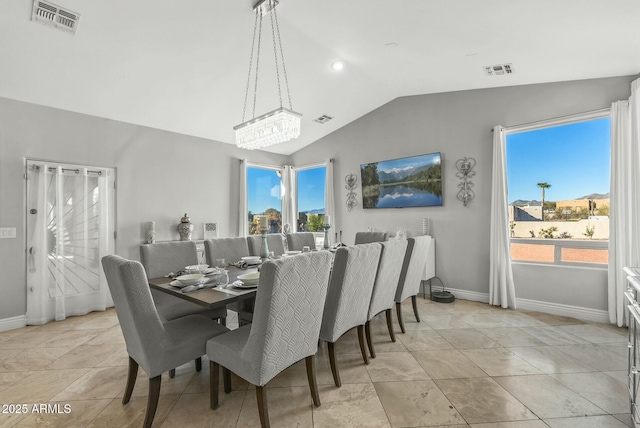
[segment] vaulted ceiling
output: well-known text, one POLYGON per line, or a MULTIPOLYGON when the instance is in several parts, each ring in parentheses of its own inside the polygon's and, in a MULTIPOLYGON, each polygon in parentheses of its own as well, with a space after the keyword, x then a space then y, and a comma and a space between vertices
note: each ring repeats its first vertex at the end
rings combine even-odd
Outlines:
MULTIPOLYGON (((635 74, 640 72, 639 0, 438 0, 318 0, 282 0, 277 9, 294 110, 303 113, 302 134, 297 140, 273 147, 270 151, 290 154, 399 96, 635 74), (486 76, 484 66, 512 63, 512 75, 486 76), (346 63, 343 72, 332 72, 329 66, 338 59, 346 63), (334 119, 322 125, 312 120, 324 114, 334 119)), ((53 3, 82 15, 75 35, 31 21, 32 0, 5 0, 0 13, 0 96, 233 144, 233 126, 241 123, 254 21, 251 0, 132 1, 128 0, 57 0, 53 3)), ((270 32, 264 37, 256 115, 278 107, 270 32)))

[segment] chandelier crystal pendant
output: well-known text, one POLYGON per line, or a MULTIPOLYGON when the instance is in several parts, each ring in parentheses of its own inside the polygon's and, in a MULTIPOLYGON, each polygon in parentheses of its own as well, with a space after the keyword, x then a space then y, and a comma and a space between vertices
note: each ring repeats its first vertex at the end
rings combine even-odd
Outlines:
POLYGON ((255 18, 254 29, 243 111, 242 123, 234 127, 236 145, 241 148, 252 150, 266 147, 296 138, 300 135, 301 119, 302 115, 293 110, 287 76, 276 10, 278 0, 262 0, 254 5, 255 18), (279 108, 257 117, 255 115, 258 84, 258 77, 263 16, 270 15, 277 83, 280 104, 279 108), (249 95, 254 56, 255 51, 255 76, 253 94, 253 108, 252 119, 245 121, 247 102, 249 95), (289 104, 289 109, 283 107, 280 69, 281 67, 289 104))

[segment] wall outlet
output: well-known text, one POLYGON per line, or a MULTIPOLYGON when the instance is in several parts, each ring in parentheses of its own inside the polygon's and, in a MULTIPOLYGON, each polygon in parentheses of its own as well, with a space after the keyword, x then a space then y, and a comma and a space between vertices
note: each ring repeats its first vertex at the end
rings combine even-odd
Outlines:
POLYGON ((0 228, 0 239, 5 238, 16 238, 16 228, 12 228, 2 227, 4 228, 0 228))

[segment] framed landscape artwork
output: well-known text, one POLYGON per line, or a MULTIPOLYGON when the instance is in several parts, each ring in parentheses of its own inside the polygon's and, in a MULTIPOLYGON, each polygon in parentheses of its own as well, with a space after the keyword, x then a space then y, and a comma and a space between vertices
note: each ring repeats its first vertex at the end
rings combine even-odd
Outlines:
POLYGON ((441 156, 440 152, 365 164, 361 164, 361 171, 363 202, 363 208, 396 208, 413 207, 442 206, 441 156))

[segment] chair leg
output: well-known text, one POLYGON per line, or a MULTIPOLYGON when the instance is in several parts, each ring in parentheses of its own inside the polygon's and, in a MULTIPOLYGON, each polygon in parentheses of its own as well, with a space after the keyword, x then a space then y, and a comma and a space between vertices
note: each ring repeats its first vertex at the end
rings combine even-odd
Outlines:
POLYGON ((357 328, 360 348, 364 363, 368 365, 369 361, 368 356, 366 350, 365 342, 364 325, 358 325, 357 328))
POLYGON ((365 322, 365 333, 369 350, 369 352, 371 356, 371 358, 376 358, 376 356, 371 336, 370 325, 370 321, 365 322))
POLYGON ((328 342, 328 347, 330 362, 332 373, 336 387, 341 387, 341 382, 338 370, 337 363, 335 355, 335 347, 333 342, 328 342))
POLYGON ((223 367, 223 374, 224 390, 227 394, 231 392, 232 388, 231 381, 231 373, 229 369, 223 367))
POLYGON ((201 371, 202 367, 202 359, 203 358, 199 357, 195 360, 195 368, 197 372, 201 371))
POLYGON ((420 319, 417 306, 417 295, 415 295, 411 297, 414 314, 417 322, 420 322, 420 319))
POLYGON ((210 360, 210 408, 213 410, 217 409, 218 405, 219 397, 219 364, 210 360))
POLYGON ((226 326, 226 317, 222 318, 219 318, 219 322, 222 326, 226 326))
POLYGON ((388 308, 385 312, 386 315, 387 325, 390 337, 392 342, 396 342, 396 340, 393 326, 392 321, 392 310, 388 308))
POLYGON ((401 303, 396 302, 396 308, 397 316, 400 327, 402 333, 405 333, 405 329, 403 324, 402 315, 402 310, 401 303))
POLYGON ((169 372, 169 376, 170 378, 174 378, 175 376, 175 367, 174 369, 170 369, 169 372))
POLYGON ((317 386, 315 368, 315 359, 313 355, 310 356, 306 357, 305 361, 306 365, 308 381, 314 405, 318 407, 321 405, 317 386))
POLYGON ((262 428, 269 428, 270 426, 267 406, 266 387, 256 386, 256 396, 258 405, 258 409, 261 425, 262 428))
POLYGON ((143 425, 144 428, 151 428, 156 411, 159 399, 161 384, 161 375, 149 379, 149 391, 147 407, 145 418, 143 425))
POLYGON ((138 368, 138 364, 133 358, 129 357, 129 364, 127 381, 125 391, 122 402, 123 405, 129 403, 134 388, 137 376, 138 368))

